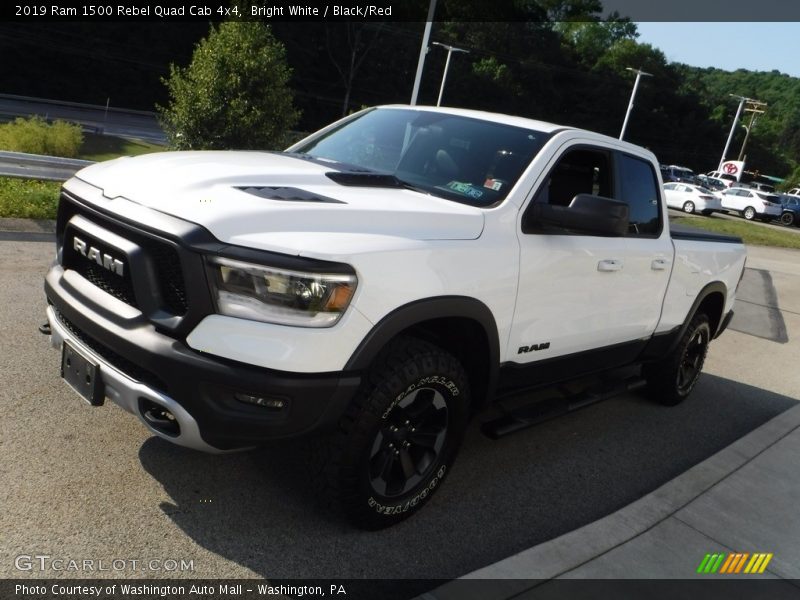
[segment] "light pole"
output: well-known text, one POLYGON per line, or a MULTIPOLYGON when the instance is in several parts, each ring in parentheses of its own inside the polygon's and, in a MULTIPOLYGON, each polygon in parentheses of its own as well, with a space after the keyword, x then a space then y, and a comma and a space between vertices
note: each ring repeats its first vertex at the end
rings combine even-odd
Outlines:
POLYGON ((718 166, 718 171, 722 171, 722 165, 725 161, 726 156, 732 140, 735 130, 745 102, 748 98, 731 94, 729 96, 740 99, 740 101, 729 135, 718 166))
POLYGON ((752 113, 749 126, 742 125, 746 130, 746 135, 741 148, 738 158, 741 162, 744 155, 744 151, 752 130, 756 123, 757 115, 762 114, 766 112, 760 108, 768 106, 767 104, 756 100, 748 99, 747 103, 749 107, 745 108, 745 112, 750 112, 752 113))
POLYGON ((469 53, 469 51, 467 50, 444 44, 443 43, 433 42, 434 45, 437 45, 447 49, 447 53, 448 51, 444 72, 442 78, 439 95, 436 105, 440 107, 450 62, 452 52, 458 52, 469 53))
POLYGON ((642 75, 647 76, 652 76, 652 74, 643 71, 639 69, 626 68, 626 70, 633 72, 637 74, 627 110, 619 137, 620 141, 623 139, 634 103, 635 98, 640 81, 642 75))
POLYGON ((420 51, 410 105, 416 105, 426 55, 428 51, 428 43, 430 36, 431 28, 437 0, 430 0, 429 8, 420 51))

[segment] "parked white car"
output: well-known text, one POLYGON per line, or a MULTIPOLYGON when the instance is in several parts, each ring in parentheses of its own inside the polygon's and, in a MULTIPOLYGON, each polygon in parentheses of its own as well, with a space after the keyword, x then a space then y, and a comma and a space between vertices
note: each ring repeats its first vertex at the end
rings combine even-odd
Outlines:
POLYGON ((721 199, 710 190, 704 187, 690 184, 678 183, 665 183, 663 187, 665 194, 666 202, 668 207, 678 209, 688 213, 692 213, 699 212, 704 215, 709 215, 713 213, 722 211, 721 199))
POLYGON ((796 196, 800 197, 800 187, 796 188, 794 188, 789 190, 787 193, 788 195, 792 196, 796 196))
POLYGON ((748 220, 758 219, 767 222, 775 218, 780 218, 782 210, 780 196, 745 188, 735 187, 727 190, 722 194, 721 205, 726 211, 737 212, 743 217, 748 220))

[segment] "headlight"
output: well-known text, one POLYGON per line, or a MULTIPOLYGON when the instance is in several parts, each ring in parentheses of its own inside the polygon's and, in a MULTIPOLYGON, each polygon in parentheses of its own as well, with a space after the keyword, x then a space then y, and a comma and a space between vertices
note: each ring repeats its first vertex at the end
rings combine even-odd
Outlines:
POLYGON ((310 327, 329 327, 336 323, 351 301, 357 285, 357 277, 353 274, 300 272, 248 263, 230 259, 217 257, 210 259, 213 272, 212 285, 218 312, 228 316, 286 325, 310 327))

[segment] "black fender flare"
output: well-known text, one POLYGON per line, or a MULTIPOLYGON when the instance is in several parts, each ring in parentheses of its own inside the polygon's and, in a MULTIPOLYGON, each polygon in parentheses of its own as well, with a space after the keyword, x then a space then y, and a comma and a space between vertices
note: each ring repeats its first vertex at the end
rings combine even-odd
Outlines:
POLYGON ((488 376, 486 393, 487 401, 493 396, 496 386, 500 361, 500 347, 498 330, 493 313, 484 303, 474 298, 462 296, 441 296, 417 300, 395 309, 380 320, 367 334, 353 353, 345 366, 344 371, 360 371, 368 368, 376 356, 387 343, 403 331, 423 322, 441 318, 465 318, 475 321, 483 328, 488 344, 488 376))
MULTIPOLYGON (((648 361, 660 359, 672 352, 684 335, 703 301, 714 293, 721 293, 723 300, 723 313, 727 298, 727 288, 722 281, 713 281, 703 287, 696 297, 683 323, 670 331, 655 335, 650 340, 641 355, 641 360, 648 361)), ((712 340, 716 335, 724 321, 724 314, 721 314, 716 331, 712 331, 712 340)))

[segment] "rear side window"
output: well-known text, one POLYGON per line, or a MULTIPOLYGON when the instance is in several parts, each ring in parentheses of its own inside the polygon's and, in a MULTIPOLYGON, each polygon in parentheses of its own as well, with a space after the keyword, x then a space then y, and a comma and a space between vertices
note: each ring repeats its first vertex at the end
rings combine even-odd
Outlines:
POLYGON ((654 236, 660 234, 661 226, 660 205, 657 180, 654 170, 649 162, 623 154, 620 156, 621 188, 621 199, 629 205, 629 229, 630 235, 654 236))

